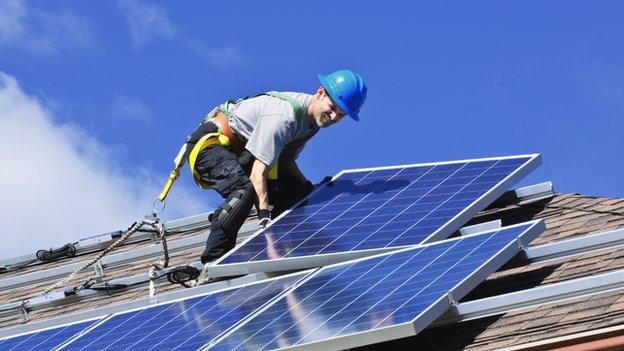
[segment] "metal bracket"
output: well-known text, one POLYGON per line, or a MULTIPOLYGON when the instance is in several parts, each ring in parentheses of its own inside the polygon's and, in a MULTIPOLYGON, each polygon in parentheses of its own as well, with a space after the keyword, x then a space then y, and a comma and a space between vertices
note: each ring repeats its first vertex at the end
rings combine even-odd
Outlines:
POLYGON ((543 200, 554 196, 555 194, 554 188, 552 182, 549 181, 512 190, 506 192, 490 204, 486 209, 499 208, 505 207, 509 205, 523 205, 543 200))
POLYGON ((28 322, 29 320, 29 316, 28 311, 24 305, 23 303, 18 309, 18 312, 21 320, 21 324, 24 324, 28 322))
POLYGON ((464 236, 471 235, 481 233, 486 231, 490 231, 500 229, 502 226, 502 221, 500 219, 477 224, 463 227, 459 229, 460 236, 464 236))
POLYGON ((526 249, 526 245, 521 242, 521 240, 516 240, 516 243, 518 247, 521 251, 524 251, 526 249))
POLYGON ((96 278, 98 282, 102 280, 102 279, 105 275, 104 268, 101 260, 98 260, 93 266, 95 273, 96 278))
POLYGON ((448 292, 446 296, 449 302, 452 306, 457 306, 458 304, 457 300, 454 297, 452 292, 448 292))

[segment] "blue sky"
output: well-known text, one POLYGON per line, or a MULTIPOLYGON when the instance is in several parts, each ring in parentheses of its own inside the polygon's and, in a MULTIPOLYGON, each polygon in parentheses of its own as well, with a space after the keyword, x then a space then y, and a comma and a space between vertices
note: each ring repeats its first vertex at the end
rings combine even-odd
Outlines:
MULTIPOLYGON (((93 2, 0 0, 0 159, 6 167, 0 179, 9 226, 16 235, 38 232, 43 246, 127 226, 134 218, 148 212, 181 142, 207 111, 224 100, 271 90, 314 91, 318 86, 316 75, 347 67, 362 74, 370 92, 359 123, 346 119, 322 132, 309 144, 300 159, 301 169, 315 182, 342 169, 542 152, 544 164, 521 184, 552 180, 557 191, 613 197, 624 197, 621 160, 624 102, 624 27, 621 1, 509 1, 351 2, 317 1, 305 4, 285 1, 212 2, 183 2, 124 1, 93 2)), ((171 218, 208 210, 218 204, 218 197, 195 188, 186 169, 174 190, 164 216, 171 218)))

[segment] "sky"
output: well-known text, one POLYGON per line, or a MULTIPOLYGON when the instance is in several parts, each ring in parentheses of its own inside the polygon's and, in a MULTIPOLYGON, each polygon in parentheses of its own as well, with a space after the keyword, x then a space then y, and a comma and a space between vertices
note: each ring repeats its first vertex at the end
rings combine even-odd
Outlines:
MULTIPOLYGON (((313 183, 344 169, 535 153, 542 154, 543 164, 517 186, 552 180, 556 191, 608 197, 624 197, 622 150, 624 146, 624 45, 624 23, 621 19, 624 3, 615 1, 392 1, 376 2, 208 1, 166 2, 122 0, 101 2, 0 0, 0 185, 3 237, 8 239, 0 247, 0 258, 9 257, 124 228, 152 211, 152 203, 170 171, 179 146, 207 112, 226 99, 248 96, 271 90, 314 92, 319 85, 317 74, 345 68, 361 73, 368 87, 368 97, 357 122, 347 119, 322 131, 309 142, 297 163, 313 183)), ((162 219, 178 218, 214 209, 221 202, 213 192, 197 189, 186 168, 170 194, 162 219)))

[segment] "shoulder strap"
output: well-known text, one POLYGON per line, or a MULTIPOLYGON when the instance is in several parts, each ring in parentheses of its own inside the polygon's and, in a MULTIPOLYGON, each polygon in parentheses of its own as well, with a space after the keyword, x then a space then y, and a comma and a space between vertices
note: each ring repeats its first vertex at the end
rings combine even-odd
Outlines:
POLYGON ((274 91, 270 91, 263 94, 261 95, 266 95, 270 96, 289 102, 292 106, 294 110, 296 122, 297 122, 297 129, 299 129, 299 127, 303 119, 303 110, 299 102, 293 98, 284 94, 279 93, 274 91))
MULTIPOLYGON (((298 130, 304 119, 303 112, 301 105, 298 101, 291 97, 281 93, 273 91, 268 92, 259 94, 254 97, 265 95, 271 96, 288 102, 291 104, 294 110, 295 117, 297 124, 297 128, 298 130)), ((219 110, 226 116, 228 116, 229 105, 238 103, 242 101, 250 98, 251 97, 247 97, 235 100, 230 99, 225 102, 219 106, 219 110)))
POLYGON ((233 99, 229 99, 219 106, 219 109, 225 116, 229 116, 228 109, 229 111, 229 105, 232 104, 236 104, 240 102, 249 98, 250 97, 246 97, 244 98, 240 98, 235 100, 233 99))

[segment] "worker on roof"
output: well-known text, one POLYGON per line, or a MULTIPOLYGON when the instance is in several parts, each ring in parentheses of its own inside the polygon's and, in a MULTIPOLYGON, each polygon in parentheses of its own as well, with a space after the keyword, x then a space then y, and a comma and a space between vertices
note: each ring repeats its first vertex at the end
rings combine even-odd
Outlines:
POLYGON ((349 70, 340 70, 327 75, 318 75, 321 85, 313 95, 291 92, 270 92, 253 97, 235 101, 230 100, 210 112, 196 129, 187 139, 184 155, 188 160, 195 180, 200 187, 214 189, 226 200, 210 215, 211 229, 201 260, 204 265, 219 258, 235 246, 238 231, 247 217, 254 203, 257 207, 260 227, 265 228, 275 216, 311 192, 313 187, 300 170, 295 161, 307 141, 321 129, 335 124, 346 115, 357 121, 359 112, 366 99, 367 89, 361 76, 349 70), (273 205, 273 213, 268 209, 273 205))

